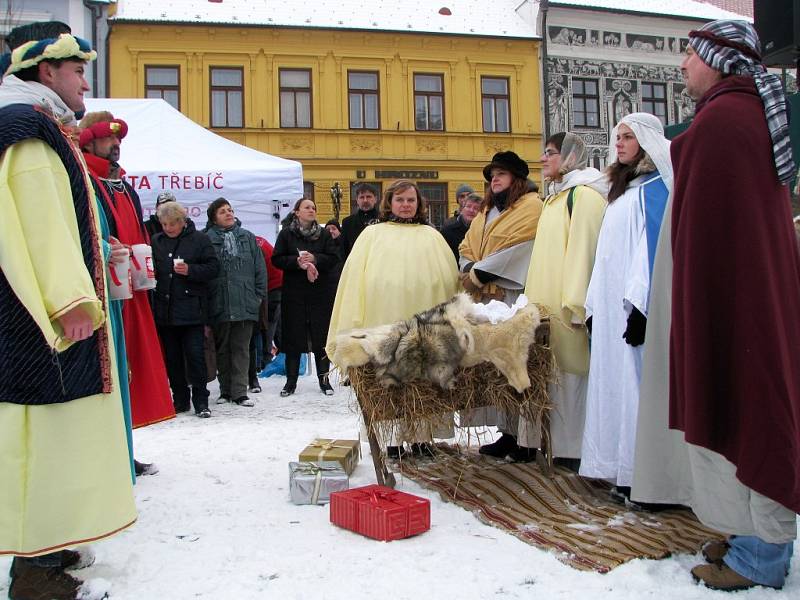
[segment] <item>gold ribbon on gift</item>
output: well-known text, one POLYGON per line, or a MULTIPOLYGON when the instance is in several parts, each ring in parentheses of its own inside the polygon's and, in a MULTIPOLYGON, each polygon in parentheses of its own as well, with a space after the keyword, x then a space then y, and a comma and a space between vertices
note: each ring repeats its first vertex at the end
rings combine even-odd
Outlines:
POLYGON ((343 471, 343 470, 340 466, 332 467, 325 467, 315 463, 305 462, 300 462, 295 469, 295 474, 299 473, 309 475, 315 475, 314 487, 311 500, 312 504, 317 504, 318 502, 321 486, 322 475, 324 472, 343 471))
POLYGON ((320 452, 319 452, 317 457, 319 461, 323 461, 325 458, 325 453, 329 450, 336 448, 350 450, 354 448, 350 445, 344 445, 335 443, 340 440, 333 440, 328 442, 324 442, 320 439, 317 439, 308 446, 314 448, 320 448, 320 452))

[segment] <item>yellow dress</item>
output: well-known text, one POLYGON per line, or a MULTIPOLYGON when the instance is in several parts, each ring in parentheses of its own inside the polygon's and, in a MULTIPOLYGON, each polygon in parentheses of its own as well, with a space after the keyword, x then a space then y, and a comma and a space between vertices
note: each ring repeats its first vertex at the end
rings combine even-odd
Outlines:
MULTIPOLYGON (((0 554, 35 556, 109 536, 131 525, 136 518, 119 384, 114 366, 112 393, 81 398, 60 404, 28 406, 0 402, 0 554)), ((67 173, 55 152, 40 140, 27 140, 8 148, 0 160, 0 268, 19 299, 33 317, 53 351, 64 351, 71 343, 63 337, 57 318, 78 304, 90 313, 96 327, 107 328, 109 360, 114 361, 113 339, 106 316, 107 309, 98 298, 82 259, 78 231, 67 173)))
POLYGON ((369 226, 361 233, 345 263, 339 282, 327 339, 329 355, 331 343, 338 333, 355 328, 371 327, 401 321, 448 300, 457 293, 458 275, 451 250, 439 232, 427 225, 386 222, 369 226))
POLYGON ((585 314, 585 299, 593 267, 597 240, 606 204, 605 199, 595 190, 581 185, 576 188, 573 200, 573 210, 570 218, 567 206, 568 189, 546 198, 540 218, 525 287, 525 293, 530 301, 544 305, 550 311, 552 320, 550 338, 551 344, 559 369, 569 373, 584 375, 588 373, 589 355, 588 337, 585 328, 571 325, 583 325, 585 314))

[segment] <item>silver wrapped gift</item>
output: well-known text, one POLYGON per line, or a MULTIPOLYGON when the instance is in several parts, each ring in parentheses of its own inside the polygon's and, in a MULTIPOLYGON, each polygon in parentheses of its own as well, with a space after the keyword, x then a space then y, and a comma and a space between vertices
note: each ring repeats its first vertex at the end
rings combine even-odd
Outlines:
POLYGON ((289 462, 290 482, 290 494, 293 504, 324 504, 330 502, 330 493, 349 489, 349 477, 337 461, 324 461, 320 462, 289 462))

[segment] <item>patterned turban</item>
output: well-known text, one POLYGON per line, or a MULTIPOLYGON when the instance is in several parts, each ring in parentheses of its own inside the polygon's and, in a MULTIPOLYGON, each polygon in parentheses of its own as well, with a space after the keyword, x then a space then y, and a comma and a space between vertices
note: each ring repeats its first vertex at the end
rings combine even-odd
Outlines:
POLYGON ((753 78, 764 107, 768 127, 772 141, 774 161, 779 180, 786 185, 794 177, 795 169, 790 142, 789 127, 789 116, 785 93, 779 77, 768 72, 761 60, 761 45, 753 25, 746 21, 728 20, 718 20, 705 24, 701 29, 689 32, 689 44, 701 59, 710 67, 725 74, 741 75, 753 78))

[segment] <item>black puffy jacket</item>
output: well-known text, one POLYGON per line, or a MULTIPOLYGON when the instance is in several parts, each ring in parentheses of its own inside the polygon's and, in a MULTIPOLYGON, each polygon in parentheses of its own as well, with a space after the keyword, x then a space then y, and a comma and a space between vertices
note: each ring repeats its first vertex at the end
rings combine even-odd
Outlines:
POLYGON ((191 219, 187 219, 185 228, 176 238, 170 238, 163 232, 155 235, 151 240, 155 272, 157 284, 154 296, 154 314, 156 323, 160 325, 194 325, 207 323, 208 283, 217 276, 219 269, 219 262, 208 236, 204 233, 197 231, 191 219), (173 269, 173 258, 182 258, 189 266, 189 272, 186 276, 175 273, 173 269))

